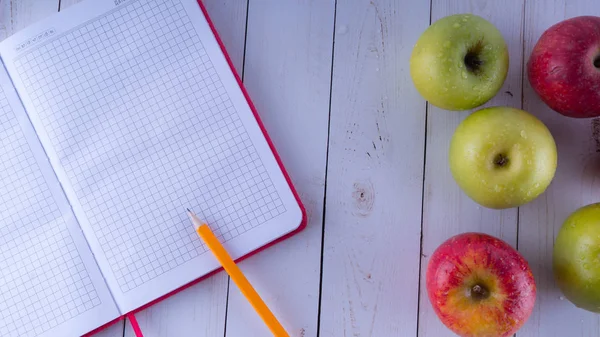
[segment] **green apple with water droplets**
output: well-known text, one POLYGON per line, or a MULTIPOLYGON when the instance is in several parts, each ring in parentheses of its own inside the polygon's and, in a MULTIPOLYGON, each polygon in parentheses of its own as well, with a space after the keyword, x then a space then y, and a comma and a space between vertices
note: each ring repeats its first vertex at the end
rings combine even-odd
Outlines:
POLYGON ((531 114, 523 110, 506 107, 491 107, 476 111, 459 124, 451 140, 449 154, 449 165, 453 177, 461 189, 473 200, 483 206, 495 209, 518 207, 532 201, 545 191, 554 178, 557 162, 557 151, 554 139, 546 125, 531 114))
POLYGON ((557 235, 553 250, 553 270, 556 283, 568 300, 581 309, 593 312, 600 313, 600 202, 579 208, 567 217, 557 235))
POLYGON ((421 95, 432 104, 438 107, 449 110, 466 110, 475 108, 484 104, 497 94, 506 79, 509 63, 508 48, 502 35, 498 29, 488 21, 478 16, 470 14, 458 14, 445 17, 435 22, 423 32, 414 46, 410 59, 410 73, 414 84, 421 95))

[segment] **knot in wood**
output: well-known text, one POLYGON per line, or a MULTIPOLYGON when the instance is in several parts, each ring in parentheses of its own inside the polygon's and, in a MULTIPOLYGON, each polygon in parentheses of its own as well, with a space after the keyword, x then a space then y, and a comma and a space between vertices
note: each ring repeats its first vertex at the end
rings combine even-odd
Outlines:
POLYGON ((354 202, 355 209, 355 213, 362 216, 366 216, 371 213, 373 207, 374 201, 374 191, 373 186, 369 180, 364 182, 355 182, 353 186, 353 191, 352 195, 354 202))

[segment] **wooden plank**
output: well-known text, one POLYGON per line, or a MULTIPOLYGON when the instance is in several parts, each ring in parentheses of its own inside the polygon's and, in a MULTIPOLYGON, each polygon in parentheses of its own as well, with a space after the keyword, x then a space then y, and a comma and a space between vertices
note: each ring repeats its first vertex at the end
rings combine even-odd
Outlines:
MULTIPOLYGON (((224 335, 227 288, 227 277, 223 273, 219 273, 175 295, 160 302, 141 312, 136 314, 137 319, 144 336, 196 336, 211 337, 224 335)), ((125 326, 125 336, 136 337, 128 321, 125 326)))
MULTIPOLYGON (((317 329, 321 251, 322 219, 327 143, 327 133, 334 11, 334 0, 303 1, 251 0, 249 4, 247 41, 244 82, 273 141, 307 209, 309 222, 305 231, 241 263, 242 269, 287 330, 293 336, 316 336, 317 329)), ((267 336, 271 334, 232 282, 230 286, 227 320, 227 336, 267 336)))
POLYGON ((4 1, 0 2, 0 41, 31 24, 44 18, 53 13, 56 13, 58 9, 58 0, 27 0, 13 1, 4 1))
POLYGON ((416 336, 424 149, 425 103, 415 90, 409 75, 409 57, 419 32, 425 29, 429 22, 429 1, 338 1, 337 6, 331 113, 324 245, 321 320, 321 336, 416 336))
MULTIPOLYGON (((194 286, 179 293, 137 314, 136 317, 145 336, 202 336, 211 337, 224 335, 228 282, 228 276, 223 271, 194 286)), ((247 5, 245 1, 207 0, 203 2, 217 30, 238 73, 242 74, 246 26, 246 17, 247 5)), ((125 335, 131 337, 135 336, 130 324, 126 324, 125 335)))
MULTIPOLYGON (((538 295, 534 313, 518 336, 600 336, 600 316, 577 308, 564 298, 555 284, 552 272, 552 253, 555 236, 567 216, 578 208, 591 203, 598 202, 600 195, 600 164, 597 120, 577 120, 564 117, 549 109, 536 95, 525 77, 524 96, 524 109, 538 115, 548 126, 556 139, 558 151, 558 165, 555 179, 545 194, 532 203, 520 209, 519 244, 520 250, 531 264, 538 287, 538 295)), ((600 8, 596 0, 555 0, 551 1, 527 1, 525 12, 525 55, 527 61, 533 47, 544 30, 564 19, 580 15, 600 15, 600 8)))
MULTIPOLYGON (((504 240, 516 248, 517 236, 517 209, 510 209, 501 211, 488 209, 477 204, 463 193, 453 179, 448 164, 448 155, 449 143, 456 127, 470 112, 457 112, 445 110, 429 105, 428 109, 427 148, 423 225, 423 243, 421 263, 421 277, 419 321, 419 336, 455 336, 441 322, 435 314, 427 295, 425 284, 425 273, 429 261, 429 257, 440 244, 452 236, 460 233, 472 231, 488 233, 504 240)), ((485 18, 500 30, 509 48, 509 72, 504 85, 495 97, 484 106, 500 105, 521 108, 521 85, 523 1, 511 1, 509 6, 504 2, 460 1, 435 0, 432 3, 432 23, 448 15, 463 13, 471 13, 485 18)))
POLYGON ((80 2, 84 0, 60 0, 59 3, 59 10, 62 10, 67 8, 72 5, 80 2))

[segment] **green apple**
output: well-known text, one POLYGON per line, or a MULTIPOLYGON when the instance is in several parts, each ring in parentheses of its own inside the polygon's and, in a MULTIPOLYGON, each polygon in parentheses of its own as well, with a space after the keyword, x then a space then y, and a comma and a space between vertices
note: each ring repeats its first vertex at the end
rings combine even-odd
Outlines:
POLYGON ((410 71, 413 82, 420 94, 433 105, 449 110, 467 110, 480 106, 490 100, 500 89, 506 79, 509 63, 508 48, 501 34, 495 26, 481 17, 469 14, 460 14, 445 17, 432 24, 419 38, 413 49, 410 60, 410 71))
POLYGON ((556 238, 553 253, 553 264, 554 276, 557 284, 565 296, 578 307, 593 312, 600 313, 600 202, 580 208, 570 215, 563 224, 556 238))
POLYGON ((557 151, 554 139, 547 127, 533 115, 522 110, 506 107, 490 107, 475 112, 466 118, 457 128, 451 140, 449 155, 449 163, 452 175, 462 190, 472 199, 481 205, 489 208, 500 209, 515 207, 528 203, 544 192, 553 179, 557 163, 557 151))

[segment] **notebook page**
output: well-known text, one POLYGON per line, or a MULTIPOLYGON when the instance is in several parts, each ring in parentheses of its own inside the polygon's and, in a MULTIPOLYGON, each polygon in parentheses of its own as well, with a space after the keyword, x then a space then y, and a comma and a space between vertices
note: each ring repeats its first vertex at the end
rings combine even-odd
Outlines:
POLYGON ((87 244, 64 196, 28 119, 4 69, 0 63, 0 285, 0 336, 78 336, 120 316, 116 306, 100 273, 87 244))
POLYGON ((84 2, 35 27, 36 31, 49 33, 34 43, 18 36, 4 44, 0 49, 32 120, 119 306, 123 312, 136 308, 217 268, 218 263, 196 235, 185 212, 187 206, 207 220, 233 256, 239 257, 299 227, 302 214, 196 2, 192 0, 103 1, 84 2))

